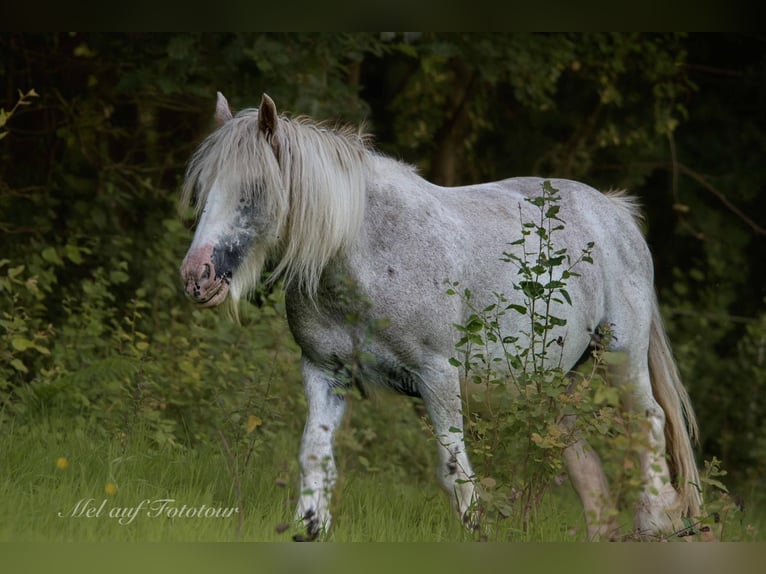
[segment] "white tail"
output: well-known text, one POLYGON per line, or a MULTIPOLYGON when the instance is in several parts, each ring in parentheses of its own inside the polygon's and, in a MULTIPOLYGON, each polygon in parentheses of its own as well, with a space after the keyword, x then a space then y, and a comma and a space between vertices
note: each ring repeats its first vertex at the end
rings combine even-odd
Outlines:
POLYGON ((692 445, 698 438, 698 427, 689 396, 682 383, 663 324, 656 298, 653 305, 653 313, 649 346, 649 367, 653 394, 666 415, 665 432, 671 475, 677 483, 676 487, 679 494, 682 515, 691 517, 700 516, 702 501, 700 480, 692 445))

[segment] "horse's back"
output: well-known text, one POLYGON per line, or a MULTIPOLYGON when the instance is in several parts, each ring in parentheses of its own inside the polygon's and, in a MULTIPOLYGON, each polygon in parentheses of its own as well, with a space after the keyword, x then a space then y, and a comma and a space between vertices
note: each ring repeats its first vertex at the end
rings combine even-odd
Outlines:
POLYGON ((553 305, 554 313, 567 319, 564 336, 569 338, 572 345, 564 362, 576 361, 589 341, 589 334, 605 323, 613 323, 626 343, 629 338, 627 331, 636 324, 642 325, 649 320, 651 308, 641 302, 653 300, 653 273, 651 255, 638 225, 636 203, 619 193, 604 193, 584 183, 570 180, 532 177, 518 177, 485 184, 455 188, 441 188, 434 192, 441 196, 455 217, 459 219, 459 232, 462 248, 464 285, 472 291, 475 308, 495 303, 497 292, 524 305, 517 287, 525 278, 520 273, 518 264, 508 260, 508 253, 535 266, 541 244, 534 227, 558 228, 551 232, 551 251, 565 250, 566 258, 554 272, 557 279, 573 263, 575 273, 566 281, 566 288, 573 303, 553 305), (543 196, 545 181, 557 192, 552 200, 559 208, 553 221, 545 221, 550 204, 539 206, 529 200, 543 196), (523 237, 527 232, 525 245, 513 244, 523 237), (578 261, 586 249, 590 259, 578 261))
POLYGON ((555 203, 559 208, 553 228, 560 227, 552 233, 553 244, 561 243, 571 258, 576 259, 590 242, 594 243, 594 265, 601 266, 612 275, 625 268, 625 273, 637 273, 648 276, 650 285, 652 280, 651 257, 638 224, 638 210, 635 200, 621 192, 602 192, 584 183, 572 180, 534 177, 516 177, 489 183, 455 188, 441 188, 440 193, 462 220, 468 236, 484 244, 490 253, 507 250, 509 244, 521 238, 524 224, 547 225, 545 218, 548 208, 555 203), (542 196, 546 181, 557 192, 543 208, 529 201, 542 196))

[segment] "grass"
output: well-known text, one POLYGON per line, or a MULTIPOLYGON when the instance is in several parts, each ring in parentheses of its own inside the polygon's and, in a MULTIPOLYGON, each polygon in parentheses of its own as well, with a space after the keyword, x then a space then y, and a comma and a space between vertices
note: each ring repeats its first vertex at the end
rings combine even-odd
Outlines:
MULTIPOLYGON (((289 541, 300 530, 291 522, 298 481, 297 455, 298 437, 291 429, 274 436, 254 453, 227 437, 191 448, 172 446, 159 448, 137 424, 129 435, 103 436, 82 423, 71 423, 51 415, 33 425, 4 425, 5 446, 0 456, 0 541, 111 542, 289 541), (199 517, 172 515, 186 504, 187 508, 233 509, 229 517, 199 517), (127 513, 121 525, 116 513, 128 511, 148 500, 132 520, 127 513), (93 514, 102 509, 98 516, 80 512, 87 500, 93 514), (163 514, 156 511, 161 500, 170 499, 163 514)), ((462 528, 434 476, 433 445, 417 424, 416 415, 403 408, 400 397, 374 398, 372 404, 356 403, 338 438, 338 460, 341 473, 333 501, 335 522, 326 540, 337 542, 400 541, 415 542, 473 541, 477 537, 462 528), (376 448, 366 448, 377 440, 374 429, 360 429, 353 424, 368 416, 371 409, 384 412, 379 418, 388 418, 394 430, 407 426, 401 438, 379 441, 376 448)), ((491 541, 581 541, 586 538, 580 508, 571 487, 565 484, 551 492, 527 532, 522 532, 513 518, 498 523, 485 537, 491 541)), ((746 513, 730 511, 725 516, 726 540, 755 540, 758 534, 758 508, 746 513)))
POLYGON ((159 449, 138 429, 135 436, 107 438, 76 428, 64 434, 42 425, 30 432, 14 433, 2 456, 0 523, 0 541, 137 541, 160 542, 185 541, 285 540, 276 533, 275 526, 285 521, 292 511, 288 501, 292 493, 290 487, 281 487, 275 482, 283 462, 272 455, 253 462, 240 481, 245 489, 240 500, 225 451, 217 445, 202 445, 197 448, 168 447, 159 449), (190 508, 232 509, 228 518, 177 516, 171 508, 182 509, 183 505, 190 508), (133 508, 148 500, 132 522, 120 524, 116 514, 123 508, 133 508), (92 513, 103 504, 102 513, 90 517, 76 511, 83 501, 91 501, 92 513), (167 498, 171 500, 162 514, 155 512, 167 498), (66 469, 57 466, 62 459, 66 461, 66 469))
MULTIPOLYGON (((136 541, 159 542, 186 541, 289 541, 298 528, 291 522, 297 488, 297 436, 280 436, 236 474, 232 472, 232 456, 221 443, 188 448, 174 447, 157 448, 139 427, 131 436, 106 437, 82 427, 67 428, 66 422, 54 418, 30 427, 6 428, 6 445, 0 456, 0 541, 90 541, 136 541), (186 507, 236 508, 229 518, 207 518, 155 515, 161 500, 172 499, 165 509, 186 507), (118 513, 127 511, 148 500, 133 519, 126 514, 122 525, 118 513)), ((358 468, 357 456, 347 436, 345 453, 339 452, 341 472, 334 499, 335 525, 326 539, 333 541, 460 541, 472 539, 453 514, 447 498, 437 485, 435 474, 416 470, 409 480, 401 467, 388 474, 376 467, 381 465, 376 456, 370 456, 370 469, 358 468)), ((423 449, 433 445, 412 445, 423 449)))

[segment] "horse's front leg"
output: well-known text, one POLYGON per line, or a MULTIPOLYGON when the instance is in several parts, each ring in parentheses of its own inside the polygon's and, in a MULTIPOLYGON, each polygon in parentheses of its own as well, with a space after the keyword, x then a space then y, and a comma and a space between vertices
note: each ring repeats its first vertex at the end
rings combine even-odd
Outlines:
POLYGON ((439 459, 438 476, 443 487, 447 492, 455 509, 466 526, 472 529, 479 527, 478 514, 475 507, 477 495, 474 483, 475 478, 466 451, 464 440, 462 406, 459 381, 456 370, 445 361, 440 361, 437 368, 424 370, 427 375, 422 377, 421 394, 430 417, 439 446, 439 459))
MULTIPOLYGON (((321 533, 329 530, 331 519, 329 505, 336 477, 336 469, 333 453, 333 436, 343 418, 346 402, 342 394, 337 393, 331 374, 319 368, 304 358, 302 365, 302 374, 308 409, 308 415, 301 443, 300 453, 301 477, 301 490, 296 512, 296 519, 303 522, 306 529, 308 540, 315 540, 321 533)), ((298 535, 295 540, 305 540, 298 535)))

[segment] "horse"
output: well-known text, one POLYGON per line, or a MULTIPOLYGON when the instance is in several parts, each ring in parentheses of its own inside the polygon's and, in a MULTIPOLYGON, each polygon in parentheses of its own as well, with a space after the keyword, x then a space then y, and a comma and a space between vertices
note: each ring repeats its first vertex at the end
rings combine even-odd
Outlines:
MULTIPOLYGON (((506 261, 522 233, 522 222, 534 217, 534 200, 548 181, 560 194, 557 217, 567 223, 556 233, 555 249, 577 249, 590 244, 592 265, 583 266, 567 285, 569 298, 552 303, 558 322, 552 331, 548 359, 569 372, 587 351, 599 326, 610 325, 612 349, 625 355, 623 380, 632 410, 642 416, 645 448, 639 455, 642 486, 634 514, 635 531, 655 536, 675 532, 700 514, 702 502, 693 448, 698 429, 690 399, 681 381, 662 322, 655 291, 651 253, 640 229, 638 203, 623 193, 603 193, 583 183, 569 180, 527 177, 449 188, 427 182, 413 167, 376 151, 363 131, 277 113, 275 102, 264 93, 259 106, 234 113, 219 91, 214 115, 217 128, 197 147, 188 164, 181 193, 181 205, 196 207, 197 228, 180 270, 186 295, 201 307, 214 307, 228 300, 233 308, 260 283, 264 269, 271 271, 268 282, 284 279, 287 322, 301 353, 301 371, 308 411, 300 446, 300 493, 295 515, 310 540, 331 528, 330 500, 337 475, 332 442, 350 398, 338 390, 349 386, 348 364, 357 364, 356 375, 366 385, 378 385, 421 398, 438 440, 438 477, 456 512, 468 526, 476 526, 479 491, 466 449, 461 401, 461 376, 453 360, 459 335, 455 326, 465 324, 471 309, 461 297, 449 297, 444 281, 453 281, 470 290, 475 309, 496 302, 496 293, 505 293, 509 301, 522 304, 516 269, 506 261), (363 338, 347 319, 351 314, 367 321, 385 320, 385 326, 363 338), (356 296, 343 296, 349 280, 356 296), (367 360, 357 361, 360 344, 367 360)), ((590 539, 613 538, 618 527, 600 458, 583 438, 567 447, 563 456, 573 485, 582 502, 590 539)), ((518 312, 502 316, 501 332, 524 340, 530 336, 518 312)))

